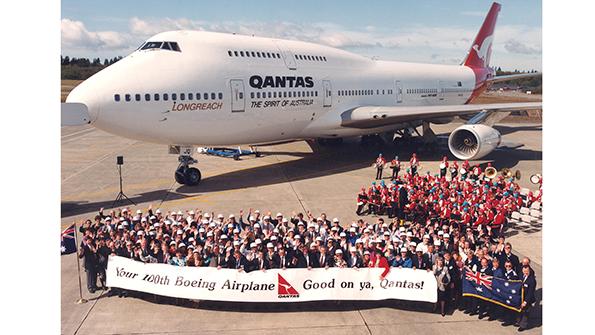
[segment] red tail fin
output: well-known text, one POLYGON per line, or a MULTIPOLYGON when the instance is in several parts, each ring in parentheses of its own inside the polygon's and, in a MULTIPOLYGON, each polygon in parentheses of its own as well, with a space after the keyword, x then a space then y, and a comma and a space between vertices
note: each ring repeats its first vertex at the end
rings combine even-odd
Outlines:
POLYGON ((500 10, 501 6, 499 3, 494 2, 491 7, 468 53, 463 65, 473 68, 488 68, 492 49, 493 36, 498 14, 500 10))

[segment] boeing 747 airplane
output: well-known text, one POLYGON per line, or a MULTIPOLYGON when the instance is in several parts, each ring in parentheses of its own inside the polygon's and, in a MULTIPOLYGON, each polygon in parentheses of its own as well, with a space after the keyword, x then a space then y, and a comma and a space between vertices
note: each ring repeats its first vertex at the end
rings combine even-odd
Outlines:
POLYGON ((456 116, 475 115, 449 135, 448 146, 453 155, 462 160, 478 159, 488 154, 500 144, 501 134, 491 126, 511 111, 541 109, 541 102, 524 103, 468 104, 493 83, 536 74, 525 74, 497 77, 489 66, 495 25, 501 4, 493 3, 463 63, 459 65, 444 65, 375 60, 331 47, 298 41, 198 31, 175 31, 160 33, 150 38, 131 54, 81 83, 70 93, 62 107, 62 125, 89 124, 110 133, 133 139, 168 145, 171 152, 179 155, 180 164, 175 173, 176 182, 193 186, 201 181, 200 170, 190 166, 198 162, 192 157, 196 147, 241 144, 254 145, 304 139, 328 139, 377 134, 393 135, 397 132, 424 125, 427 130, 430 123, 448 123, 456 116))

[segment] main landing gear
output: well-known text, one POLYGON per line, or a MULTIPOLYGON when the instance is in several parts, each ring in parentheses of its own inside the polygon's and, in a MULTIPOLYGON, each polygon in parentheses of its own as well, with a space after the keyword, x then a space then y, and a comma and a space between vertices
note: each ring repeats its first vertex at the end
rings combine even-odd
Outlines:
POLYGON ((179 155, 178 159, 180 163, 178 167, 175 172, 175 179, 178 183, 183 185, 194 186, 198 184, 201 180, 201 174, 199 169, 189 166, 192 164, 198 163, 196 159, 192 158, 191 153, 192 155, 193 148, 183 148, 179 151, 179 155))

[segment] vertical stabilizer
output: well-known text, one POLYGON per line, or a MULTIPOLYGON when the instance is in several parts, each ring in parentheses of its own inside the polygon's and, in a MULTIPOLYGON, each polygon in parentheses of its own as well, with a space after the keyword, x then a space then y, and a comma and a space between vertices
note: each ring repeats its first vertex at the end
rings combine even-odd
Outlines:
POLYGON ((488 68, 492 49, 492 44, 494 36, 494 31, 497 19, 501 6, 499 3, 494 2, 491 7, 469 51, 466 58, 463 63, 463 65, 476 69, 481 68, 488 68))

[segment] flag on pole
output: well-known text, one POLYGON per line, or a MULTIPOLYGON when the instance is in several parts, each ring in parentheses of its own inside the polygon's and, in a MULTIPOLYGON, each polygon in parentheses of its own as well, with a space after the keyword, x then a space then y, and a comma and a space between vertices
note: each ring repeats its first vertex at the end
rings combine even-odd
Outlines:
POLYGON ((485 300, 516 311, 520 312, 523 296, 522 281, 518 280, 507 280, 486 275, 466 269, 463 281, 463 296, 470 296, 485 300))
POLYGON ((73 223, 72 225, 65 229, 61 234, 61 255, 70 254, 76 252, 77 248, 76 246, 75 235, 75 226, 73 223))

